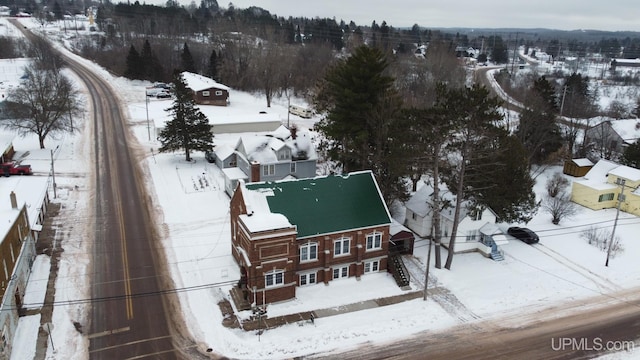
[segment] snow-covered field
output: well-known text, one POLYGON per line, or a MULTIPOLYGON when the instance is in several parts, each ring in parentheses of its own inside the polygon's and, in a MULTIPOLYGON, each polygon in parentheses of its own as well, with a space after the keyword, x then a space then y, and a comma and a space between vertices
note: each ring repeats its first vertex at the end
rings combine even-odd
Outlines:
MULTIPOLYGON (((157 212, 157 224, 164 230, 162 243, 166 250, 169 266, 177 288, 198 287, 199 290, 179 292, 182 308, 194 339, 228 357, 242 359, 281 359, 320 353, 398 338, 425 330, 436 331, 460 324, 461 319, 434 300, 414 300, 394 305, 317 319, 314 325, 288 325, 266 331, 259 338, 255 333, 222 327, 222 315, 215 304, 227 296, 229 288, 239 279, 239 270, 231 255, 229 219, 229 199, 224 190, 221 171, 204 160, 203 154, 195 154, 193 163, 185 163, 183 154, 157 154, 159 143, 149 133, 151 126, 146 117, 147 105, 151 119, 161 118, 171 100, 155 100, 145 103, 144 87, 151 84, 112 77, 101 69, 101 74, 117 89, 129 113, 133 140, 150 151, 142 163, 157 212)), ((612 259, 609 267, 604 267, 605 253, 587 244, 579 235, 591 225, 612 229, 615 210, 592 211, 582 208, 576 216, 553 226, 550 215, 541 212, 527 225, 541 236, 540 244, 532 246, 514 240, 504 246, 505 261, 495 262, 476 253, 455 255, 452 271, 430 269, 437 285, 446 288, 459 300, 462 310, 475 315, 471 321, 505 317, 518 319, 541 309, 623 289, 640 288, 640 268, 637 261, 640 250, 640 219, 621 213, 616 232, 624 247, 624 252, 612 259)), ((56 164, 56 179, 61 192, 56 200, 64 205, 67 214, 80 217, 73 230, 78 233, 64 246, 57 284, 57 302, 87 298, 85 266, 89 259, 82 240, 84 208, 90 197, 84 176, 77 177, 64 174, 82 174, 89 170, 90 156, 86 149, 88 130, 85 126, 79 134, 50 141, 52 146, 61 145, 56 164)), ((335 308, 354 302, 403 293, 387 273, 365 276, 359 281, 349 279, 326 286, 321 284, 297 289, 297 299, 268 306, 268 315, 272 316, 316 309, 335 308)), ((85 321, 89 310, 78 304, 55 307, 51 343, 47 350, 47 359, 88 359, 88 339, 73 328, 73 321, 85 321)), ((36 315, 21 319, 13 359, 33 358, 40 317, 36 315)), ((24 302, 35 306, 42 302, 44 281, 48 276, 47 258, 41 255, 36 262, 24 302)), ((250 94, 233 91, 231 107, 251 117, 266 109, 266 99, 250 94)), ((423 272, 428 247, 426 240, 416 242, 415 257, 423 272)), ((268 111, 287 122, 286 100, 277 100, 268 111)), ((555 166, 537 178, 536 192, 542 195, 547 178, 562 169, 555 166)), ((15 147, 26 151, 37 148, 37 141, 28 137, 14 140, 15 147)), ((238 135, 217 135, 214 143, 235 145, 238 135)), ((309 129, 317 119, 305 120, 292 116, 290 121, 309 129)), ((35 171, 48 171, 49 162, 32 162, 35 171)), ((620 355, 627 358, 640 356, 638 350, 620 355)))

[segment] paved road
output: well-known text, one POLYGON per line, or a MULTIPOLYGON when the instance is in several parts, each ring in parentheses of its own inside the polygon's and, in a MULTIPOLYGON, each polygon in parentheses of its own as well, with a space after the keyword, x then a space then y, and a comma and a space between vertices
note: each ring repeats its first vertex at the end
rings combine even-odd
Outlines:
MULTIPOLYGON (((155 227, 140 165, 140 149, 136 149, 136 142, 126 125, 117 94, 107 82, 78 61, 61 54, 66 64, 84 83, 88 91, 88 106, 91 122, 86 126, 86 135, 96 140, 93 147, 92 193, 93 213, 82 215, 94 220, 92 232, 88 232, 89 241, 94 244, 92 263, 93 267, 90 292, 92 300, 89 333, 89 353, 91 359, 209 359, 213 357, 184 336, 184 323, 175 294, 171 290, 173 286, 167 269, 163 251, 155 227)), ((17 23, 16 25, 29 39, 34 36, 17 23)))
POLYGON ((423 332, 402 341, 377 345, 368 344, 340 353, 334 353, 330 356, 318 355, 317 358, 346 360, 353 359, 461 359, 592 359, 605 352, 607 348, 618 350, 640 348, 640 287, 604 296, 593 298, 548 309, 543 311, 526 314, 519 309, 511 315, 461 325, 451 329, 435 332, 423 332))

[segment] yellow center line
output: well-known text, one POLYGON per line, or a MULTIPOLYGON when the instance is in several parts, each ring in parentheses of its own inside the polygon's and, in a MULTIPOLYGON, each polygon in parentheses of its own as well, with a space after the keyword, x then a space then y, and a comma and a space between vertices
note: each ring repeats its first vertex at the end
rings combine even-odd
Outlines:
MULTIPOLYGON (((128 256, 126 248, 126 242, 124 225, 124 221, 122 211, 119 212, 119 213, 122 254, 125 288, 126 301, 127 315, 127 319, 133 319, 133 307, 131 295, 131 290, 129 270, 128 260, 128 256)), ((120 202, 117 203, 121 204, 120 202)))

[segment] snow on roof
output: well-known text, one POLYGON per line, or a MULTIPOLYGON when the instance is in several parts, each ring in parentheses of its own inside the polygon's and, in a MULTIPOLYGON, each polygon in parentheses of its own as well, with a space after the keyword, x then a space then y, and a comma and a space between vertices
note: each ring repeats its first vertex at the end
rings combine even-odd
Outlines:
POLYGON ((244 179, 248 179, 248 176, 239 168, 235 167, 231 167, 229 168, 225 168, 221 170, 225 175, 226 178, 233 180, 244 179))
POLYGON ((41 206, 47 190, 48 177, 32 176, 12 176, 1 180, 0 187, 0 233, 3 239, 17 217, 22 206, 26 205, 31 228, 34 228, 38 218, 38 213, 41 206), (10 199, 10 192, 15 192, 18 205, 18 210, 12 209, 10 199))
POLYGON ((13 140, 15 136, 14 134, 2 132, 1 134, 0 132, 0 153, 6 151, 12 144, 13 140))
MULTIPOLYGON (((417 190, 405 205, 409 209, 415 213, 423 217, 430 213, 433 204, 432 199, 434 190, 432 184, 425 184, 417 190)), ((440 191, 439 193, 441 200, 449 202, 450 206, 445 209, 440 213, 446 217, 448 213, 453 214, 455 207, 455 195, 449 191, 445 184, 440 184, 440 191)), ((466 214, 466 207, 463 202, 463 207, 461 211, 461 220, 466 214)))
POLYGON ((242 182, 242 192, 248 214, 240 215, 240 217, 247 227, 250 232, 257 232, 276 229, 288 228, 293 226, 284 215, 272 212, 267 201, 268 192, 252 191, 247 190, 246 185, 242 182))
POLYGON ((290 148, 294 157, 300 156, 303 151, 309 159, 313 159, 317 156, 311 140, 309 132, 303 129, 296 130, 296 137, 294 140, 290 132, 285 126, 281 126, 270 134, 266 135, 241 136, 235 149, 244 153, 249 161, 256 161, 263 164, 273 163, 279 161, 276 152, 286 146, 290 148))
POLYGON ((214 152, 217 158, 224 160, 230 156, 234 153, 234 148, 231 146, 227 144, 224 144, 217 146, 214 152))
POLYGON ((640 181, 640 170, 638 169, 623 165, 621 165, 609 171, 609 174, 626 179, 627 179, 634 182, 639 181, 640 181))
POLYGON ((583 167, 592 166, 594 165, 589 159, 585 158, 579 158, 577 159, 572 159, 572 162, 578 166, 583 167))
POLYGON ((247 228, 247 229, 253 233, 271 230, 291 228, 292 226, 284 215, 276 213, 255 213, 251 214, 244 214, 239 216, 240 218, 247 228))
POLYGON ((402 232, 407 232, 412 233, 412 231, 407 228, 394 219, 392 217, 392 222, 391 223, 389 232, 392 237, 402 232))
POLYGON ((606 160, 600 160, 585 174, 584 179, 590 182, 594 182, 605 183, 607 179, 607 174, 613 169, 619 166, 619 164, 606 160))
POLYGON ((185 71, 181 73, 188 87, 194 91, 200 91, 212 88, 220 89, 229 91, 230 88, 222 84, 218 83, 214 80, 204 76, 185 71))
POLYGON ((612 127, 619 136, 624 140, 631 143, 640 138, 640 120, 636 119, 624 119, 620 120, 611 120, 610 122, 612 127))

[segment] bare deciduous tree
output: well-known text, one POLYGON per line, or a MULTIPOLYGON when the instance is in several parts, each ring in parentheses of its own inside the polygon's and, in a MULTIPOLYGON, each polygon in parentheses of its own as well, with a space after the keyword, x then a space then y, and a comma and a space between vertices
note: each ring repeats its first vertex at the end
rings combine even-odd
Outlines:
POLYGON ((542 209, 548 213, 552 216, 552 223, 556 225, 563 219, 569 218, 576 214, 578 209, 576 204, 570 201, 570 195, 566 193, 561 193, 554 197, 550 196, 546 196, 543 200, 541 204, 542 209))
POLYGON ((550 197, 555 197, 559 194, 563 192, 569 186, 569 181, 558 172, 553 175, 547 182, 546 186, 547 192, 550 197))
POLYGON ((59 69, 51 69, 39 67, 35 62, 25 68, 25 78, 19 86, 7 97, 7 119, 3 120, 4 127, 16 131, 19 135, 37 134, 41 150, 45 148, 44 142, 47 136, 57 133, 74 131, 72 116, 78 115, 82 110, 78 92, 70 81, 60 73, 59 69))

